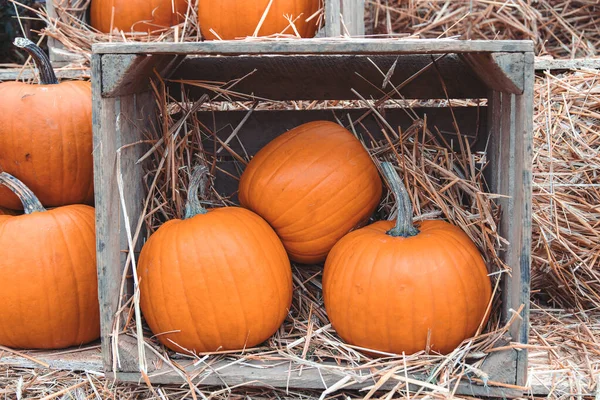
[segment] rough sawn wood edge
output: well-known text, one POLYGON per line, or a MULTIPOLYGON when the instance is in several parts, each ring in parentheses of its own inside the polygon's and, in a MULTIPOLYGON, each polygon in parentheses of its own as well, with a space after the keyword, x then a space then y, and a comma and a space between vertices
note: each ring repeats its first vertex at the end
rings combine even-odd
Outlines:
POLYGON ((534 52, 533 41, 523 41, 507 40, 503 41, 475 40, 429 39, 382 39, 338 38, 295 39, 278 40, 239 40, 172 43, 102 43, 92 45, 93 54, 143 54, 148 55, 157 54, 212 55, 225 54, 231 55, 238 54, 250 55, 255 54, 399 54, 433 54, 487 52, 534 52))

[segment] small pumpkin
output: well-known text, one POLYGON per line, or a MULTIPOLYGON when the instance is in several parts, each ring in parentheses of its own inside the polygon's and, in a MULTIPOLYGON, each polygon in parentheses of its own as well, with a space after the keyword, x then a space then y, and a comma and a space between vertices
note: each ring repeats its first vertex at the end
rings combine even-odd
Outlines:
MULTIPOLYGON (((64 82, 59 84, 46 54, 37 46, 26 38, 17 38, 14 44, 29 53, 38 68, 41 84, 29 84, 21 82, 5 82, 0 84, 0 170, 16 176, 34 192, 44 206, 55 207, 71 204, 93 204, 92 110, 91 87, 90 82, 76 81, 64 82)), ((6 188, 0 188, 0 207, 18 210, 22 207, 19 199, 6 188)))
POLYGON ((239 186, 239 199, 241 204, 263 217, 276 231, 292 260, 301 263, 316 263, 324 261, 328 253, 335 243, 351 230, 367 222, 377 206, 381 196, 382 187, 378 172, 369 155, 359 140, 350 132, 336 123, 325 121, 314 121, 297 127, 281 135, 269 143, 254 156, 242 175, 239 186))
POLYGON ((178 24, 183 20, 187 12, 188 6, 188 0, 92 0, 91 5, 91 26, 104 33, 111 33, 111 28, 128 32, 150 32, 165 29, 178 24))
POLYGON ((422 221, 418 227, 412 226, 412 205, 403 185, 391 164, 383 163, 384 172, 398 202, 398 221, 380 221, 351 233, 340 240, 331 251, 325 264, 323 280, 324 307, 333 326, 344 341, 364 348, 388 353, 411 354, 426 349, 428 342, 431 350, 445 354, 451 352, 464 340, 473 336, 488 319, 488 306, 491 296, 491 283, 483 260, 476 246, 460 228, 443 221, 422 221))
POLYGON ((95 225, 94 208, 84 205, 73 205, 46 210, 32 192, 21 182, 4 171, 0 176, 0 184, 10 188, 23 202, 25 214, 18 216, 0 215, 0 247, 2 251, 0 264, 0 344, 8 347, 32 349, 56 349, 80 345, 96 340, 100 334, 97 276, 96 270, 95 225))
POLYGON ((304 38, 311 38, 315 36, 318 26, 319 17, 314 17, 309 21, 305 21, 314 15, 320 8, 320 0, 255 0, 251 1, 245 0, 241 1, 223 0, 200 0, 198 6, 198 17, 203 38, 211 40, 217 39, 230 40, 253 36, 268 7, 268 11, 257 36, 267 36, 280 33, 296 35, 286 16, 291 17, 298 34, 304 38), (212 31, 216 32, 218 38, 212 31))
POLYGON ((140 305, 147 323, 162 344, 177 352, 210 352, 220 350, 237 350, 254 346, 268 339, 282 324, 291 305, 292 293, 291 267, 283 246, 273 230, 262 218, 248 210, 238 207, 203 209, 198 199, 198 190, 205 187, 207 168, 197 167, 194 171, 189 188, 185 219, 166 222, 149 239, 142 249, 138 266, 138 276, 140 280, 140 305))

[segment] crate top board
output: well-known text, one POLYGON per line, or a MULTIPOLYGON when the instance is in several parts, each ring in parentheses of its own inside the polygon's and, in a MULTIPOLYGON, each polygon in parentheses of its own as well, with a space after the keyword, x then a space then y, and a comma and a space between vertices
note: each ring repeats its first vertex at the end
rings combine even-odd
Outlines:
POLYGON ((300 56, 357 55, 361 56, 378 55, 383 56, 404 55, 420 56, 457 54, 490 90, 515 94, 523 94, 525 64, 533 64, 533 55, 534 45, 532 41, 511 41, 463 40, 441 39, 343 39, 322 38, 318 39, 286 40, 209 41, 189 43, 106 43, 93 45, 92 50, 94 55, 93 66, 95 75, 101 76, 101 97, 113 97, 140 92, 144 87, 139 86, 157 71, 164 77, 168 77, 181 63, 187 56, 258 56, 262 55, 277 56, 300 56))

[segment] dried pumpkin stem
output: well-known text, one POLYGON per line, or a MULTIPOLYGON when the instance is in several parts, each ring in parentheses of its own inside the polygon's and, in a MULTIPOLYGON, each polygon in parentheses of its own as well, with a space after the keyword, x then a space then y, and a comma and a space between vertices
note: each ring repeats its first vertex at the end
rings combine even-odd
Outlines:
POLYGON ((22 182, 13 176, 3 171, 0 175, 0 185, 3 185, 7 187, 18 196, 23 205, 25 214, 30 214, 36 212, 44 212, 46 210, 32 191, 22 182))
POLYGON ((201 205, 200 198, 206 198, 206 188, 209 172, 207 166, 196 166, 193 170, 191 180, 188 189, 188 196, 185 208, 185 214, 184 219, 188 219, 200 214, 206 214, 208 211, 201 205))
POLYGON ((39 71, 40 79, 40 83, 46 85, 57 84, 59 83, 48 57, 43 50, 27 38, 19 37, 14 40, 14 45, 26 51, 32 58, 39 71))
POLYGON ((397 201, 397 214, 396 224, 394 228, 387 232, 388 235, 395 237, 401 236, 404 237, 411 237, 417 235, 420 231, 412 224, 413 212, 413 207, 407 191, 403 183, 392 164, 388 162, 383 162, 382 165, 383 172, 386 180, 397 201))

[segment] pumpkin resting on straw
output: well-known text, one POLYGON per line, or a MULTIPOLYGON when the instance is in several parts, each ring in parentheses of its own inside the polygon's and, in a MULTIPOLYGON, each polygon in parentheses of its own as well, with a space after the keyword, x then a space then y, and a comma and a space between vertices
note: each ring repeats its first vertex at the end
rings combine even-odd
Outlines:
POLYGON ((461 229, 444 221, 424 221, 417 228, 412 225, 412 205, 400 180, 391 164, 383 163, 384 171, 398 202, 398 219, 394 228, 394 221, 381 221, 350 233, 339 241, 331 251, 325 264, 323 280, 323 290, 325 307, 331 323, 343 340, 356 346, 389 353, 410 354, 426 349, 428 344, 432 351, 448 354, 464 340, 473 336, 489 317, 488 306, 491 296, 491 283, 483 260, 475 245, 461 229))
POLYGON ((263 217, 276 231, 292 260, 303 263, 315 263, 324 261, 329 251, 338 240, 354 228, 366 222, 376 208, 381 196, 382 187, 378 172, 369 155, 360 142, 347 130, 334 122, 316 121, 302 125, 279 136, 258 152, 249 163, 240 180, 239 191, 240 203, 263 217))
POLYGON ((171 220, 160 227, 148 240, 141 252, 138 268, 140 283, 141 308, 150 328, 164 345, 177 352, 210 352, 220 350, 236 350, 254 346, 266 340, 277 330, 286 317, 292 298, 292 280, 290 264, 282 244, 272 229, 262 218, 248 210, 237 207, 230 207, 204 210, 196 197, 207 168, 195 168, 188 193, 185 220, 171 220))
MULTIPOLYGON (((77 81, 58 83, 47 56, 40 48, 27 39, 17 38, 14 44, 30 53, 39 70, 41 85, 18 82, 5 82, 0 84, 0 163, 0 169, 17 177, 35 193, 44 206, 53 207, 80 203, 89 204, 93 202, 92 110, 91 87, 90 82, 77 81)), ((21 209, 21 201, 7 189, 2 187, 0 191, 0 206, 12 209, 21 209)))
POLYGON ((202 35, 205 39, 218 39, 229 40, 253 36, 260 23, 260 27, 257 36, 267 36, 281 33, 291 35, 297 35, 286 16, 291 17, 297 33, 304 38, 311 38, 315 35, 319 18, 313 15, 319 10, 320 0, 255 0, 251 1, 215 0, 199 0, 198 16, 202 35), (311 21, 305 21, 312 16, 311 21), (265 17, 261 24, 264 15, 265 17), (218 37, 211 30, 216 33, 218 37))
POLYGON ((80 345, 97 339, 100 333, 99 310, 96 265, 95 217, 93 208, 85 205, 73 205, 45 210, 33 193, 21 182, 7 173, 0 173, 0 185, 5 185, 15 192, 23 203, 25 214, 18 216, 0 216, 0 247, 3 253, 0 262, 0 344, 8 347, 34 349, 56 349, 80 345))
POLYGON ((181 22, 184 18, 187 12, 188 6, 188 0, 92 0, 91 5, 91 26, 105 33, 110 33, 112 29, 122 30, 126 32, 152 32, 166 29, 181 22))

